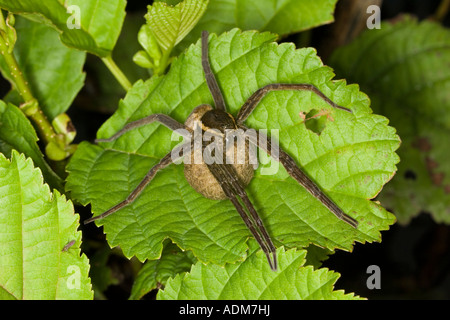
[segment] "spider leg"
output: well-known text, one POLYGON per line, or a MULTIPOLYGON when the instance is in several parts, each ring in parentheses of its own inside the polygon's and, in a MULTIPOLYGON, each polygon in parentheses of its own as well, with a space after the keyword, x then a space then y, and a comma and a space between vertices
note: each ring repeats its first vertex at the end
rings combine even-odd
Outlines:
MULTIPOLYGON (((290 176, 294 178, 298 182, 312 195, 330 210, 336 217, 345 222, 354 228, 357 228, 358 222, 353 218, 344 213, 308 176, 297 166, 294 159, 281 149, 278 145, 274 148, 266 135, 260 132, 257 132, 257 138, 253 135, 247 135, 250 142, 262 149, 268 154, 283 165, 290 176), (272 154, 272 150, 278 150, 277 154, 272 154)), ((248 128, 240 124, 240 128, 246 130, 248 128)))
POLYGON ((136 128, 152 123, 156 121, 162 124, 172 130, 183 134, 183 136, 190 138, 191 136, 187 131, 191 132, 191 129, 183 124, 180 123, 169 116, 165 114, 153 114, 146 117, 126 124, 123 128, 111 137, 106 139, 96 139, 95 141, 96 143, 103 142, 110 142, 115 140, 127 132, 136 128), (179 130, 183 128, 185 130, 179 130))
POLYGON ((241 108, 237 116, 236 120, 238 124, 242 124, 247 118, 251 114, 258 104, 266 94, 272 91, 293 90, 311 91, 319 96, 323 100, 327 103, 334 108, 340 109, 351 113, 352 111, 349 109, 338 105, 331 100, 324 94, 312 84, 286 84, 276 83, 267 85, 259 89, 254 93, 250 97, 244 104, 241 108))
POLYGON ((208 49, 208 37, 209 35, 208 31, 203 31, 201 37, 202 45, 202 65, 205 75, 207 85, 213 97, 214 103, 216 108, 221 110, 226 111, 226 108, 223 96, 216 79, 211 69, 209 58, 208 49))
POLYGON ((174 149, 160 160, 160 162, 151 168, 143 179, 139 184, 129 195, 126 199, 111 208, 103 213, 97 216, 88 219, 84 221, 84 224, 87 224, 93 221, 98 220, 104 218, 126 206, 135 200, 156 175, 158 171, 166 167, 175 161, 183 156, 183 151, 186 146, 190 143, 192 149, 193 139, 192 140, 179 146, 174 149), (173 155, 177 155, 174 159, 173 155))
POLYGON ((232 165, 222 164, 212 164, 207 166, 221 186, 226 195, 233 204, 248 228, 258 243, 265 254, 269 263, 270 267, 273 271, 277 271, 277 266, 276 249, 261 220, 253 206, 239 180, 236 172, 232 165), (241 199, 250 214, 247 213, 239 201, 238 197, 241 199))

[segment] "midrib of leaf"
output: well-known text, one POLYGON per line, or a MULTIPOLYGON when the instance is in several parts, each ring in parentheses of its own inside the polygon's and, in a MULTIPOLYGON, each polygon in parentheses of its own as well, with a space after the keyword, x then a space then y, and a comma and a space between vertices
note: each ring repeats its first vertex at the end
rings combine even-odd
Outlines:
MULTIPOLYGON (((333 278, 330 278, 324 283, 308 294, 308 296, 303 300, 307 300, 314 296, 317 291, 321 290, 329 284, 331 283, 331 287, 333 287, 333 283, 337 280, 333 278)), ((314 276, 314 273, 317 272, 322 272, 326 274, 329 272, 325 269, 320 269, 322 270, 316 270, 318 271, 311 270, 311 275, 314 276)), ((304 268, 308 268, 313 269, 313 267, 311 266, 307 266, 304 268)), ((319 278, 320 280, 320 277, 319 278)))
POLYGON ((91 28, 93 21, 94 17, 96 16, 95 14, 98 8, 98 6, 99 0, 96 0, 95 3, 94 10, 93 8, 93 12, 94 13, 90 14, 90 19, 87 27, 87 31, 90 35, 91 28))
POLYGON ((283 266, 283 271, 279 271, 277 275, 274 278, 270 279, 269 283, 267 283, 266 287, 259 295, 256 299, 259 300, 269 289, 272 283, 280 277, 282 276, 284 277, 286 272, 290 271, 290 269, 294 270, 296 266, 300 266, 298 270, 302 270, 300 269, 305 267, 303 267, 305 260, 306 259, 304 259, 306 255, 300 255, 299 253, 299 256, 290 262, 289 266, 283 266), (300 263, 296 265, 295 264, 300 258, 302 261, 302 263, 300 263))
POLYGON ((10 295, 13 299, 18 300, 17 297, 16 297, 2 285, 0 285, 0 288, 10 295))
MULTIPOLYGON (((224 292, 224 290, 236 272, 241 268, 243 264, 240 264, 238 267, 234 268, 230 274, 227 270, 228 279, 227 280, 227 284, 223 285, 220 291, 220 292, 217 297, 217 300, 221 300, 222 299, 221 297, 224 292)), ((250 255, 247 253, 247 259, 250 258, 250 255)), ((203 292, 205 292, 205 290, 203 287, 203 292)), ((250 250, 251 249, 247 249, 247 252, 250 250)), ((202 285, 204 282, 206 281, 202 281, 202 285)))
MULTIPOLYGON (((339 184, 341 184, 347 180, 349 180, 354 177, 357 176, 362 175, 366 175, 370 173, 374 173, 385 174, 393 175, 392 174, 391 172, 386 170, 376 169, 377 170, 373 170, 361 172, 353 174, 349 174, 345 179, 339 180, 340 181, 328 189, 329 191, 336 194, 344 195, 348 197, 352 197, 357 198, 357 197, 341 191, 335 191, 334 188, 339 184)), ((375 194, 374 198, 376 196, 375 194)))

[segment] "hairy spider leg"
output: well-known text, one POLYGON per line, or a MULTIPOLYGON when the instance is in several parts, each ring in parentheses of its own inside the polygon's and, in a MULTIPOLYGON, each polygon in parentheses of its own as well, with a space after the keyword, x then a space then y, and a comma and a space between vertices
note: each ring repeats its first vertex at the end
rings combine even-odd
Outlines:
MULTIPOLYGON (((237 174, 234 168, 231 166, 223 164, 219 165, 213 164, 207 166, 221 186, 224 192, 233 204, 248 228, 259 244, 266 255, 272 270, 277 270, 276 249, 271 240, 260 218, 257 214, 244 189, 237 178, 237 174), (247 214, 236 196, 241 198, 250 214, 250 216, 247 214), (270 256, 272 253, 272 259, 270 256)), ((208 51, 208 39, 209 35, 207 31, 203 31, 201 36, 202 42, 202 66, 205 74, 205 78, 210 92, 213 98, 216 109, 219 109, 226 112, 226 107, 223 96, 216 79, 211 69, 208 51)))
POLYGON ((190 133, 188 134, 186 133, 193 131, 185 125, 180 123, 169 116, 165 114, 153 114, 146 117, 126 124, 123 128, 111 137, 106 139, 96 139, 94 143, 105 142, 110 142, 115 140, 119 138, 119 137, 127 132, 142 126, 155 122, 155 121, 160 123, 172 130, 184 134, 183 136, 190 139, 191 135, 190 133), (185 130, 179 130, 183 128, 185 130))
POLYGON ((243 105, 240 110, 237 116, 236 120, 238 124, 242 124, 253 111, 265 95, 272 91, 295 90, 306 91, 310 91, 314 93, 327 103, 334 108, 338 109, 352 113, 350 109, 340 106, 331 100, 317 88, 311 84, 288 84, 277 83, 273 84, 269 84, 259 89, 254 93, 250 97, 243 105))
POLYGON ((212 164, 207 166, 221 186, 226 196, 232 203, 240 215, 246 225, 265 254, 269 263, 270 268, 275 272, 277 269, 277 264, 276 249, 271 240, 264 226, 262 221, 254 208, 238 178, 236 171, 232 165, 224 164, 212 164), (238 197, 241 199, 250 214, 247 213, 239 201, 238 197))
MULTIPOLYGON (((290 176, 294 178, 298 182, 312 195, 330 210, 336 217, 345 222, 354 228, 357 228, 358 222, 353 218, 344 213, 310 178, 299 168, 292 157, 290 156, 278 146, 274 149, 266 135, 258 131, 256 137, 251 135, 247 135, 249 142, 264 150, 265 152, 283 165, 290 176), (270 150, 278 150, 278 154, 274 156, 270 150)), ((245 125, 240 125, 240 129, 246 130, 248 129, 245 125)))
POLYGON ((203 31, 201 36, 202 46, 201 44, 202 52, 202 58, 201 58, 203 70, 204 70, 206 82, 210 92, 214 100, 215 108, 226 112, 226 108, 223 96, 216 79, 211 69, 209 58, 208 47, 208 39, 209 35, 208 31, 203 31))

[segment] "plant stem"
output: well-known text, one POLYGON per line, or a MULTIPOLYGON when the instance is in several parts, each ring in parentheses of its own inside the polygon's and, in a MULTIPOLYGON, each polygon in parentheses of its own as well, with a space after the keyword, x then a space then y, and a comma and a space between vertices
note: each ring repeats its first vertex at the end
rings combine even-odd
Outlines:
POLYGON ((11 46, 13 45, 8 42, 6 33, 8 28, 4 19, 3 13, 0 9, 0 29, 2 32, 0 35, 0 52, 3 56, 5 61, 7 64, 15 86, 25 102, 22 109, 26 115, 30 117, 33 120, 41 134, 42 138, 46 144, 52 141, 56 138, 56 134, 52 126, 40 108, 37 101, 34 97, 22 72, 21 71, 15 58, 11 46))
POLYGON ((450 0, 442 0, 434 16, 434 19, 442 22, 446 16, 450 8, 450 0))
POLYGON ((159 62, 159 64, 157 68, 155 68, 155 73, 158 75, 163 75, 168 66, 169 62, 169 58, 172 50, 172 48, 169 48, 167 51, 163 52, 162 56, 159 62))
POLYGON ((131 89, 132 85, 131 83, 125 75, 117 65, 113 59, 111 55, 108 56, 102 59, 102 60, 107 67, 111 72, 117 80, 126 91, 130 91, 128 90, 131 89))

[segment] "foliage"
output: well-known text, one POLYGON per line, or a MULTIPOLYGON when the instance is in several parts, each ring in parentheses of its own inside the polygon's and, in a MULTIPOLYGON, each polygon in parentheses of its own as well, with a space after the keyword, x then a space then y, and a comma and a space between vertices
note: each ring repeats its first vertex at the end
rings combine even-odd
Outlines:
MULTIPOLYGON (((309 92, 277 92, 266 97, 246 123, 257 129, 278 129, 281 145, 338 204, 361 222, 356 231, 338 220, 321 204, 288 175, 282 167, 273 175, 264 174, 272 164, 259 167, 248 189, 249 195, 275 241, 288 246, 306 246, 311 243, 330 249, 351 249, 354 241, 362 242, 379 240, 379 230, 385 230, 394 221, 393 217, 377 204, 369 201, 394 174, 397 157, 394 152, 399 142, 394 130, 386 125, 387 119, 370 114, 367 97, 359 92, 356 87, 346 87, 344 82, 331 82, 331 70, 323 66, 312 49, 297 50, 291 45, 273 45, 274 36, 269 33, 241 32, 236 29, 210 40, 212 64, 224 93, 230 112, 235 113, 252 92, 269 83, 313 83, 337 103, 353 110, 353 115, 333 110, 309 92), (320 135, 308 130, 298 113, 313 109, 327 109, 334 121, 330 121, 320 135)), ((204 198, 188 185, 181 166, 171 165, 159 173, 138 199, 129 206, 98 223, 103 226, 111 245, 119 245, 127 257, 135 256, 142 260, 159 258, 162 248, 162 241, 168 237, 184 250, 192 250, 201 261, 222 264, 244 258, 249 232, 229 201, 216 201, 204 198)), ((66 187, 74 198, 84 205, 90 203, 94 214, 104 212, 129 194, 146 174, 178 141, 173 142, 171 130, 155 123, 126 134, 114 142, 98 145, 82 143, 68 165, 69 174, 66 187), (105 179, 111 182, 107 190, 102 186, 105 179)), ((136 83, 121 104, 116 114, 99 129, 98 138, 110 137, 127 123, 153 113, 166 113, 182 123, 193 108, 203 103, 212 103, 201 68, 199 42, 175 61, 166 76, 136 83)))
POLYGON ((52 195, 47 185, 43 184, 41 171, 33 168, 33 162, 13 150, 10 161, 0 154, 0 183, 3 193, 0 203, 0 276, 0 299, 92 299, 93 295, 88 275, 89 265, 85 255, 80 255, 81 232, 77 231, 79 217, 74 213, 72 204, 56 191, 52 195))
POLYGON ((131 292, 130 299, 139 299, 152 290, 163 288, 167 282, 167 280, 174 277, 178 274, 189 271, 193 265, 197 260, 190 251, 181 251, 178 246, 174 245, 168 240, 165 245, 160 259, 147 261, 139 272, 137 276, 131 292))
POLYGON ((364 90, 369 93, 373 101, 372 106, 375 111, 387 116, 398 131, 402 139, 402 145, 398 152, 402 160, 398 173, 380 196, 380 200, 394 211, 400 222, 405 223, 422 211, 430 212, 437 222, 450 223, 450 168, 446 143, 450 138, 450 101, 449 97, 450 79, 447 66, 450 62, 448 47, 450 32, 436 22, 426 21, 420 23, 412 17, 406 16, 394 23, 385 22, 380 29, 367 32, 351 44, 336 51, 330 62, 336 68, 336 72, 350 81, 359 83, 364 90))
MULTIPOLYGON (((245 30, 250 30, 269 31, 284 36, 305 30, 328 23, 333 22, 333 13, 337 0, 321 0, 311 1, 285 0, 281 1, 265 0, 233 0, 229 1, 215 0, 209 0, 209 4, 205 13, 193 30, 181 43, 179 47, 179 51, 183 50, 188 46, 199 38, 202 30, 207 30, 216 34, 220 34, 235 27, 245 30)), ((165 0, 165 2, 172 2, 174 1, 165 0)))
MULTIPOLYGON (((109 86, 116 92, 126 92, 116 111, 98 130, 97 138, 110 137, 128 123, 154 113, 165 113, 182 123, 196 105, 213 102, 205 81, 201 63, 200 31, 208 29, 211 66, 222 90, 230 112, 235 115, 252 93, 270 83, 312 83, 337 104, 352 109, 352 114, 333 109, 313 93, 301 91, 273 92, 266 96, 245 123, 250 127, 269 130, 303 170, 347 213, 359 221, 356 230, 338 219, 287 174, 283 167, 266 174, 276 163, 263 156, 247 191, 277 248, 280 268, 277 273, 271 271, 262 252, 230 202, 206 199, 194 191, 183 176, 183 165, 171 165, 159 173, 135 202, 96 224, 102 226, 109 246, 121 248, 125 257, 146 261, 136 276, 130 299, 139 299, 152 290, 158 290, 158 299, 360 299, 357 295, 333 288, 340 274, 321 267, 321 263, 336 250, 352 251, 356 243, 381 241, 381 233, 395 223, 395 217, 373 199, 396 173, 400 140, 387 118, 372 113, 368 96, 343 80, 334 80, 333 69, 323 65, 314 48, 296 49, 293 43, 275 43, 279 38, 331 22, 336 0, 257 0, 222 1, 213 0, 155 1, 139 25, 132 24, 133 36, 141 48, 124 48, 127 40, 117 40, 127 32, 129 24, 124 25, 126 0, 16 1, 0 0, 0 47, 0 70, 12 88, 0 103, 0 186, 2 190, 0 216, 0 298, 29 299, 92 299, 91 280, 102 278, 96 272, 104 270, 108 253, 100 249, 88 259, 80 248, 82 242, 78 215, 74 213, 72 202, 87 206, 96 216, 127 197, 154 164, 179 143, 179 139, 163 126, 154 124, 129 132, 116 141, 97 145, 84 140, 74 145, 75 130, 68 115, 83 87, 92 89, 86 79, 91 69, 87 68, 92 54, 102 61, 121 87, 109 86), (113 60, 121 53, 126 53, 119 64, 113 60), (101 262, 98 268, 93 267, 95 260, 101 262), (127 73, 140 78, 130 80, 127 73)), ((111 281, 111 272, 105 272, 103 282, 92 286, 102 292, 111 281)), ((83 240, 84 248, 96 247, 83 240)))
POLYGON ((144 67, 152 68, 155 74, 162 75, 170 62, 169 57, 174 47, 192 30, 206 10, 208 4, 208 0, 198 1, 200 0, 186 0, 173 7, 168 5, 163 2, 156 2, 151 6, 148 7, 148 12, 145 16, 146 20, 146 24, 142 26, 138 36, 139 41, 145 50, 139 51, 133 58, 136 63, 144 67))
POLYGON ((13 104, 0 101, 0 142, 0 150, 2 154, 10 157, 13 150, 16 150, 24 154, 33 159, 34 164, 40 168, 47 183, 57 189, 62 190, 63 186, 62 180, 53 170, 50 165, 46 162, 42 153, 37 143, 38 137, 32 125, 20 109, 13 104))
POLYGON ((16 1, 0 0, 0 7, 14 13, 25 14, 29 18, 51 26, 60 31, 60 36, 61 40, 65 45, 103 57, 109 55, 114 47, 120 32, 125 13, 124 8, 125 10, 126 0, 95 0, 91 1, 79 0, 64 1, 58 0, 39 1, 35 0, 20 0, 16 1), (68 23, 78 25, 77 27, 69 28, 68 23), (71 15, 79 13, 79 19, 71 15))
POLYGON ((252 242, 248 257, 244 262, 236 264, 229 264, 222 268, 216 265, 212 266, 206 266, 201 263, 195 264, 189 273, 179 274, 174 278, 169 280, 165 289, 159 293, 158 298, 161 299, 202 300, 206 299, 217 300, 245 299, 250 300, 273 300, 278 299, 316 300, 320 299, 335 300, 341 300, 360 299, 352 294, 345 294, 342 290, 334 291, 333 286, 339 275, 324 268, 316 270, 311 266, 304 266, 306 250, 297 251, 293 249, 286 251, 282 247, 277 250, 280 267, 277 273, 271 272, 262 252, 258 248, 256 243, 252 242))
MULTIPOLYGON (((20 16, 16 18, 15 29, 21 36, 17 38, 15 45, 16 59, 21 70, 26 70, 26 76, 32 91, 36 93, 36 98, 40 101, 40 105, 47 117, 52 120, 60 114, 67 111, 73 100, 84 84, 85 76, 82 69, 85 62, 86 53, 81 51, 75 50, 67 47, 60 42, 58 33, 52 28, 46 25, 33 22, 20 16)), ((11 90, 4 99, 17 105, 21 103, 20 93, 16 90, 11 90)), ((11 80, 8 67, 0 55, 0 69, 5 77, 11 80)))

